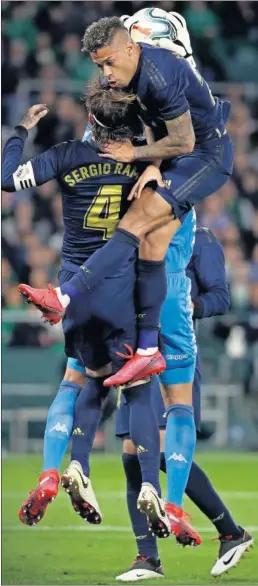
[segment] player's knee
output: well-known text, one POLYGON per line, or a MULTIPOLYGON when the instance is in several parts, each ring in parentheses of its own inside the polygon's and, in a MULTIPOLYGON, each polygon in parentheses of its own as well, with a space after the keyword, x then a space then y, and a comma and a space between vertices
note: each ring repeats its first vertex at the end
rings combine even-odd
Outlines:
POLYGON ((170 221, 172 216, 172 208, 155 192, 149 188, 145 188, 143 191, 140 199, 134 201, 125 215, 119 223, 119 227, 124 229, 133 234, 142 240, 147 233, 170 221))
POLYGON ((86 374, 92 378, 97 378, 108 377, 112 372, 112 365, 113 364, 109 363, 108 364, 96 370, 92 370, 87 367, 86 370, 86 374))
POLYGON ((163 453, 164 451, 164 443, 165 435, 165 431, 166 430, 162 429, 160 431, 160 452, 163 453))
POLYGON ((176 404, 180 404, 190 406, 192 406, 192 382, 187 383, 175 384, 164 384, 164 382, 162 386, 163 388, 163 392, 164 402, 167 408, 171 406, 176 404))
POLYGON ((131 207, 122 219, 120 220, 119 227, 125 230, 134 235, 140 239, 144 238, 145 234, 147 233, 148 219, 147 215, 144 212, 143 208, 139 205, 137 208, 131 207))
POLYGON ((140 252, 141 258, 150 260, 157 261, 163 260, 165 256, 170 242, 174 235, 180 227, 182 223, 177 219, 169 220, 168 222, 154 230, 146 234, 140 245, 140 252))
POLYGON ((63 381, 74 383, 82 387, 84 387, 86 383, 86 375, 81 372, 67 366, 63 381))
POLYGON ((137 450, 134 444, 131 439, 126 438, 126 439, 123 440, 123 453, 126 454, 126 453, 132 455, 137 455, 137 450))

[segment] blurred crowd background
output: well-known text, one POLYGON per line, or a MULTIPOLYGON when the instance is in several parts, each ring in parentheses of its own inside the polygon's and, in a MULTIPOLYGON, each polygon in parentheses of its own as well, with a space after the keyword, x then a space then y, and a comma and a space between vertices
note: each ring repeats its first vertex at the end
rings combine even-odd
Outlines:
MULTIPOLYGON (((205 200, 198 210, 198 223, 212 230, 224 246, 227 272, 231 292, 232 304, 229 314, 221 319, 205 320, 200 329, 200 341, 203 341, 204 373, 208 381, 219 379, 229 382, 241 380, 246 394, 258 397, 258 154, 258 3, 249 1, 133 2, 106 1, 68 1, 2 2, 2 107, 3 145, 13 127, 27 108, 35 103, 47 103, 51 111, 29 135, 26 145, 25 159, 32 157, 58 142, 81 137, 88 117, 83 105, 83 94, 89 81, 97 74, 90 60, 81 50, 81 40, 86 26, 103 16, 130 14, 145 6, 158 6, 167 10, 176 10, 186 18, 198 67, 210 84, 214 94, 227 96, 233 102, 228 128, 235 145, 235 164, 233 177, 219 192, 205 200)), ((36 287, 43 287, 48 282, 55 283, 60 259, 59 255, 63 232, 60 194, 56 182, 15 194, 2 193, 2 266, 3 340, 5 347, 56 347, 58 336, 35 317, 24 328, 25 315, 35 314, 23 305, 16 289, 17 282, 27 282, 36 287), (23 311, 24 319, 15 319, 23 311)))

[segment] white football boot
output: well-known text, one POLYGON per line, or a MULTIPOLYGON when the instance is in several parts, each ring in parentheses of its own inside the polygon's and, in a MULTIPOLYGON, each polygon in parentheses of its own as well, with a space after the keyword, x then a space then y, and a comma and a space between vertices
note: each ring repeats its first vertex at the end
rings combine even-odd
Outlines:
POLYGON ((137 507, 139 511, 147 516, 148 525, 153 534, 160 538, 165 538, 169 537, 170 533, 170 525, 165 509, 165 505, 162 499, 159 497, 157 492, 153 485, 149 483, 142 483, 141 490, 139 496, 137 500, 137 507))
POLYGON ((227 537, 221 536, 219 537, 220 541, 220 545, 218 557, 211 571, 211 575, 215 577, 222 575, 224 573, 228 572, 231 568, 235 567, 242 557, 245 552, 249 550, 249 548, 253 546, 254 541, 253 538, 247 531, 241 528, 242 532, 241 536, 237 539, 232 539, 231 536, 227 537))
POLYGON ((102 515, 92 487, 91 480, 86 476, 84 474, 80 463, 74 460, 73 460, 63 474, 61 478, 61 484, 70 497, 72 505, 76 513, 80 515, 84 520, 92 524, 99 524, 102 520, 102 515))

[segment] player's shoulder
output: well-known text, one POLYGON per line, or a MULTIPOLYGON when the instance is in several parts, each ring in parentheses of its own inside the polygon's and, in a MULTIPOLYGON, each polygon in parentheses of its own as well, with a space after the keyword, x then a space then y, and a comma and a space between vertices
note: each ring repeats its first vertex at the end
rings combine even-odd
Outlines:
POLYGON ((57 160, 62 170, 71 168, 81 162, 85 162, 88 158, 89 160, 95 158, 96 152, 93 147, 90 141, 83 141, 80 139, 76 139, 57 144, 53 147, 55 151, 57 160))
POLYGON ((217 247, 222 249, 221 245, 213 233, 209 228, 205 227, 201 227, 196 230, 195 241, 196 246, 210 246, 217 247))
POLYGON ((185 60, 169 50, 142 43, 140 43, 142 50, 142 70, 150 82, 161 89, 174 82, 172 81, 177 77, 179 72, 185 67, 185 60))
POLYGON ((54 147, 58 153, 62 154, 63 153, 67 153, 71 154, 74 152, 79 152, 77 151, 85 152, 85 149, 89 149, 90 148, 90 144, 88 141, 84 141, 80 139, 73 139, 75 140, 71 140, 56 144, 54 147))

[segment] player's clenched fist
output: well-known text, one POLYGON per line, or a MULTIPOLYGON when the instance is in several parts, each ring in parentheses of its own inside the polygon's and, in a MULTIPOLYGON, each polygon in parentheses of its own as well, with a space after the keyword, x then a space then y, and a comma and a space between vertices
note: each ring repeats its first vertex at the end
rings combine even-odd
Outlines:
POLYGON ((42 118, 48 113, 48 109, 46 104, 37 104, 28 109, 25 113, 20 121, 19 125, 24 127, 27 130, 34 128, 41 118, 42 118))

